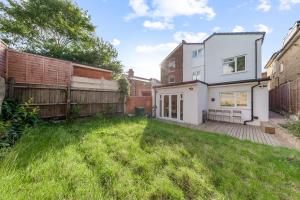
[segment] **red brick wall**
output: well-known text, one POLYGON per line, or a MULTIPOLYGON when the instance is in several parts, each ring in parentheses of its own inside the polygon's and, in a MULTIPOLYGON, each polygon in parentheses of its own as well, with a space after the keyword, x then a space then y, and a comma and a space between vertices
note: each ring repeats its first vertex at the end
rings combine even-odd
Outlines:
POLYGON ((168 84, 169 82, 169 77, 170 75, 174 75, 175 77, 175 83, 179 83, 183 81, 183 45, 180 46, 180 47, 169 56, 169 58, 164 61, 161 66, 161 83, 164 84, 168 84), (170 72, 169 68, 168 67, 169 62, 174 59, 175 59, 175 71, 170 72))
POLYGON ((145 96, 145 93, 150 93, 151 95, 151 83, 149 82, 141 81, 137 80, 129 79, 130 87, 130 96, 145 96))
POLYGON ((107 80, 112 80, 112 72, 102 71, 100 71, 96 69, 87 68, 78 66, 74 66, 73 71, 73 75, 76 76, 85 77, 90 78, 99 79, 103 78, 107 80))
POLYGON ((6 46, 0 39, 0 75, 1 77, 5 77, 6 65, 6 46))
POLYGON ((8 68, 8 78, 14 78, 17 83, 44 84, 51 85, 66 85, 69 83, 71 74, 72 67, 71 66, 71 62, 60 60, 28 53, 20 52, 12 50, 7 50, 8 68))
POLYGON ((152 98, 151 96, 147 97, 143 97, 131 96, 126 98, 126 112, 127 114, 131 114, 135 113, 135 107, 144 107, 146 113, 151 113, 152 111, 152 98))

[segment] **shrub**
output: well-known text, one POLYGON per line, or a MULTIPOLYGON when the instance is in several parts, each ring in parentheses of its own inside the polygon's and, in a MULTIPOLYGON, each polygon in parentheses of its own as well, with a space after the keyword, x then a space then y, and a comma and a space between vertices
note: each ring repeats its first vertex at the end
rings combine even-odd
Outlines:
POLYGON ((8 99, 6 99, 3 103, 1 117, 3 121, 2 121, 0 125, 1 127, 0 129, 2 132, 0 139, 0 148, 2 147, 6 147, 11 146, 20 138, 25 128, 29 126, 34 126, 38 121, 39 120, 38 115, 39 110, 38 107, 34 107, 30 106, 32 103, 32 99, 30 99, 26 102, 24 104, 20 104, 12 100, 8 99))
POLYGON ((300 121, 295 121, 297 122, 291 122, 284 125, 282 126, 285 128, 286 128, 293 134, 299 138, 300 138, 300 121))

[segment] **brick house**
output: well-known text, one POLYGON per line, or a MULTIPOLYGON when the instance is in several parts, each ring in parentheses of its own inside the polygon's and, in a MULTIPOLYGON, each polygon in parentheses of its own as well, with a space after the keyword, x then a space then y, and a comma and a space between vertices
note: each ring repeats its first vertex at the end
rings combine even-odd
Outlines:
POLYGON ((275 88, 285 83, 290 82, 299 78, 300 78, 300 21, 297 21, 294 25, 289 31, 283 41, 283 45, 281 49, 273 54, 264 68, 267 69, 267 74, 271 79, 269 86, 270 90, 275 88))
POLYGON ((158 80, 151 78, 152 79, 141 78, 143 77, 134 76, 134 72, 133 69, 129 69, 127 76, 130 86, 130 96, 151 96, 152 88, 152 86, 158 84, 159 82, 158 80))

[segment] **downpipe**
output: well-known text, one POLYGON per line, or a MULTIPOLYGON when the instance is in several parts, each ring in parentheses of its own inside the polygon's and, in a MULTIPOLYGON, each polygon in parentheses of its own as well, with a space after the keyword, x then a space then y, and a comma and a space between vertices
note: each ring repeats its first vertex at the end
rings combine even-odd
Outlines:
POLYGON ((249 120, 244 121, 244 125, 247 125, 248 122, 253 122, 254 120, 254 88, 260 85, 260 81, 257 81, 259 82, 255 85, 251 87, 251 119, 249 120))

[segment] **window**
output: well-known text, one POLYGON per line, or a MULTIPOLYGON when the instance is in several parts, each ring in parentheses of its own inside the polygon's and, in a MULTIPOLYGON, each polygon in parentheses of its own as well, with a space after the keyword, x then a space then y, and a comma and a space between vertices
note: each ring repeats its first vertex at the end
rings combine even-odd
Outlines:
POLYGON ((169 97, 170 96, 166 95, 164 97, 164 117, 169 117, 169 97))
POLYGON ((142 96, 151 96, 151 91, 142 91, 142 96))
POLYGON ((236 94, 236 106, 239 107, 247 107, 247 93, 245 92, 239 92, 237 93, 236 94))
POLYGON ((198 72, 193 72, 192 76, 192 80, 200 80, 201 78, 201 76, 200 71, 196 71, 198 72))
POLYGON ((171 117, 175 119, 177 119, 177 95, 172 95, 171 98, 171 117))
POLYGON ((172 59, 168 64, 169 71, 175 71, 176 65, 175 59, 172 59))
POLYGON ((175 76, 174 75, 170 75, 169 77, 169 81, 170 85, 171 83, 175 83, 175 76))
POLYGON ((183 120, 183 94, 181 94, 180 97, 180 120, 183 120))
POLYGON ((280 72, 283 72, 284 68, 284 66, 282 62, 280 65, 280 72))
POLYGON ((220 105, 223 107, 247 107, 247 92, 227 92, 223 93, 220 93, 220 105))
POLYGON ((199 56, 202 57, 203 55, 203 49, 202 48, 197 50, 192 51, 192 58, 195 58, 199 56))
POLYGON ((246 61, 246 57, 244 56, 238 56, 240 57, 236 57, 228 58, 223 60, 223 74, 229 74, 242 71, 245 71, 246 61))
POLYGON ((234 107, 235 105, 235 98, 234 93, 221 93, 220 98, 221 106, 228 107, 234 107))

